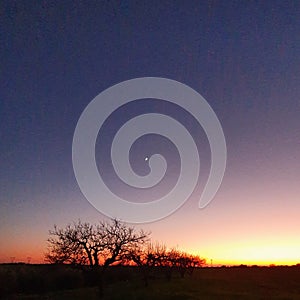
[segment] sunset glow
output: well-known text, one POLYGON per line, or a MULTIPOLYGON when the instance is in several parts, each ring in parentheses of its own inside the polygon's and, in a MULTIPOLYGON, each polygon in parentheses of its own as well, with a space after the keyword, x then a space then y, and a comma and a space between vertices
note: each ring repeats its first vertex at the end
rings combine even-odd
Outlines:
MULTIPOLYGON (((256 244, 244 246, 240 245, 231 245, 227 247, 221 247, 218 251, 214 251, 211 249, 207 252, 209 258, 212 257, 214 264, 235 265, 243 264, 250 265, 262 265, 267 266, 272 264, 277 265, 294 265, 298 264, 300 260, 299 253, 300 247, 299 242, 297 245, 293 245, 293 244, 281 246, 275 245, 268 245, 256 244)), ((198 251, 192 251, 196 253, 198 251)))
MULTIPOLYGON (((158 207, 164 212, 157 221, 150 205, 143 212, 148 218, 138 215, 135 228, 151 232, 151 240, 199 255, 207 260, 207 265, 294 265, 300 263, 300 83, 299 1, 162 1, 158 5, 141 1, 100 1, 95 7, 86 1, 64 2, 57 6, 46 1, 13 2, 4 6, 3 21, 4 26, 1 57, 0 128, 0 263, 20 262, 43 263, 50 229, 56 224, 61 227, 78 220, 94 223, 110 219, 99 209, 94 207, 82 191, 74 170, 74 134, 82 114, 97 96, 115 85, 134 78, 157 77, 183 84, 201 95, 217 118, 221 127, 208 126, 209 130, 202 127, 193 113, 204 108, 203 103, 177 89, 182 106, 164 99, 135 99, 125 104, 121 101, 126 93, 136 95, 131 90, 108 97, 108 104, 122 103, 111 114, 107 103, 99 101, 100 113, 107 109, 109 115, 98 132, 93 128, 96 141, 86 151, 85 144, 92 131, 89 126, 78 143, 84 149, 80 154, 92 153, 92 163, 78 163, 82 181, 97 188, 88 190, 103 208, 112 204, 117 220, 126 210, 106 198, 109 192, 123 204, 157 202, 174 190, 183 171, 184 157, 191 170, 199 161, 200 168, 186 176, 185 183, 169 203, 183 194, 191 197, 177 210, 165 210, 164 204, 158 207), (123 158, 132 176, 118 177, 118 173, 112 157, 113 138, 123 130, 129 119, 152 114, 162 115, 172 123, 154 123, 164 132, 170 130, 181 141, 179 129, 186 130, 193 143, 184 142, 188 149, 197 149, 195 156, 179 151, 176 143, 153 130, 134 141, 128 151, 115 145, 116 158, 123 158), (199 210, 199 202, 212 168, 212 144, 217 145, 221 135, 215 137, 215 132, 224 134, 226 144, 216 150, 222 169, 226 158, 225 174, 215 197, 205 208, 199 210), (140 181, 156 172, 167 176, 153 186, 140 185, 140 181), (100 173, 94 178, 88 177, 90 164, 100 173), (106 188, 98 189, 98 176, 106 183, 106 188), (152 165, 156 154, 160 155, 156 165, 152 165), (195 181, 191 191, 184 189, 195 181), (181 125, 175 130, 175 121, 181 125), (190 174, 199 174, 198 178, 190 174)), ((86 119, 97 123, 99 117, 92 108, 86 119)), ((150 87, 145 84, 136 89, 142 94, 150 87)), ((140 126, 133 126, 129 134, 139 132, 140 126)), ((211 120, 204 115, 205 124, 211 125, 211 120)), ((163 85, 155 91, 166 93, 163 85)), ((130 140, 127 134, 122 137, 124 142, 130 140)), ((148 129, 150 125, 148 118, 144 126, 148 129)))

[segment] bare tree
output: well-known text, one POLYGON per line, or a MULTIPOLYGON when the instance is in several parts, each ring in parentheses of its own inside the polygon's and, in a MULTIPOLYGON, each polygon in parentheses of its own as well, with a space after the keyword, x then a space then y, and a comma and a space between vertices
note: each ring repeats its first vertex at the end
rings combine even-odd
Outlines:
POLYGON ((142 231, 137 232, 134 227, 130 227, 118 220, 114 219, 109 222, 101 222, 98 224, 94 225, 87 222, 82 223, 80 220, 66 226, 66 228, 59 228, 55 225, 53 230, 49 231, 50 237, 48 240, 48 252, 46 255, 46 260, 52 263, 63 263, 84 264, 88 264, 92 266, 97 266, 101 265, 105 268, 114 263, 121 262, 128 251, 133 245, 142 244, 148 239, 149 234, 142 231))
POLYGON ((128 261, 132 261, 136 266, 138 266, 141 272, 145 286, 149 286, 149 280, 150 274, 154 267, 163 266, 165 262, 166 254, 166 249, 165 245, 162 245, 158 243, 152 244, 154 243, 147 243, 142 245, 137 245, 131 248, 127 255, 128 261))
POLYGON ((165 272, 167 279, 170 281, 173 271, 177 270, 182 278, 186 273, 191 274, 195 268, 202 266, 205 261, 199 257, 191 255, 176 249, 168 250, 165 245, 158 243, 149 243, 149 233, 142 230, 138 231, 134 228, 118 220, 114 219, 113 220, 100 222, 96 224, 78 221, 68 225, 64 228, 59 228, 54 225, 54 229, 49 231, 50 236, 48 240, 48 252, 45 259, 52 263, 86 264, 94 267, 90 271, 95 272, 100 298, 103 296, 103 287, 105 270, 111 265, 124 264, 135 264, 141 271, 145 286, 148 286, 151 271, 156 267, 161 271, 165 272), (98 266, 103 266, 99 273, 98 266))
POLYGON ((66 263, 79 264, 99 265, 98 255, 104 248, 102 237, 99 233, 101 232, 99 225, 93 225, 87 222, 83 223, 79 220, 78 222, 74 222, 66 226, 66 228, 59 228, 55 225, 53 230, 49 230, 50 237, 48 240, 48 252, 46 255, 47 260, 52 263, 66 263))
POLYGON ((103 264, 104 268, 116 263, 121 263, 127 259, 128 255, 132 249, 144 244, 149 240, 150 233, 145 232, 141 229, 138 233, 134 227, 130 227, 123 223, 115 219, 110 223, 101 223, 102 227, 102 230, 105 234, 103 241, 104 241, 105 247, 104 251, 102 253, 103 264))
POLYGON ((127 263, 131 264, 132 261, 136 266, 138 266, 141 272, 144 282, 145 286, 148 286, 151 273, 155 268, 159 268, 160 272, 164 272, 168 281, 171 280, 174 271, 178 272, 182 278, 187 274, 192 275, 194 269, 202 266, 206 261, 198 256, 193 255, 180 251, 175 248, 168 250, 165 245, 158 243, 147 243, 140 245, 131 248, 127 255, 127 263))
POLYGON ((80 220, 66 226, 66 228, 59 228, 55 225, 53 230, 49 231, 50 237, 48 240, 48 252, 46 255, 46 260, 52 263, 88 264, 95 267, 102 265, 102 272, 98 273, 96 268, 89 270, 96 273, 99 295, 100 299, 103 295, 104 273, 108 266, 119 263, 125 260, 130 250, 131 249, 145 243, 148 239, 150 233, 142 231, 136 231, 134 227, 130 227, 118 220, 114 219, 109 222, 101 222, 95 225, 86 222, 82 223, 80 220))
POLYGON ((167 257, 166 260, 171 270, 172 270, 176 269, 179 273, 182 278, 184 277, 187 272, 191 276, 195 268, 198 268, 205 264, 205 260, 200 258, 199 256, 189 254, 185 252, 183 252, 173 248, 167 253, 167 257))

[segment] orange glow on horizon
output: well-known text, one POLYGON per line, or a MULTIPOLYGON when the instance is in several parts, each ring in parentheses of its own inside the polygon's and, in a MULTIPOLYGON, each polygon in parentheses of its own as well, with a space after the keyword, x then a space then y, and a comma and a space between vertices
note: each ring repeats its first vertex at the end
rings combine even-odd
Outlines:
MULTIPOLYGON (((198 255, 202 258, 206 259, 206 263, 209 267, 211 264, 214 266, 226 265, 227 266, 244 264, 249 266, 254 265, 262 266, 277 265, 295 265, 300 263, 300 258, 299 247, 295 248, 284 246, 280 246, 274 247, 272 245, 268 246, 242 247, 233 249, 228 248, 220 249, 217 251, 199 252, 199 250, 189 249, 182 249, 182 250, 194 255, 198 255)), ((0 257, 0 263, 10 263, 13 256, 14 258, 14 262, 27 262, 29 256, 27 251, 27 255, 20 250, 7 257, 0 257)), ((43 253, 34 252, 30 257, 31 263, 45 263, 43 256, 43 253)))
POLYGON ((300 263, 300 244, 294 245, 253 245, 243 245, 227 247, 220 247, 217 249, 209 249, 206 251, 201 251, 193 249, 187 250, 190 253, 199 255, 207 260, 207 264, 210 265, 212 260, 212 265, 238 265, 243 264, 251 266, 251 265, 268 266, 273 264, 276 265, 295 265, 300 263))

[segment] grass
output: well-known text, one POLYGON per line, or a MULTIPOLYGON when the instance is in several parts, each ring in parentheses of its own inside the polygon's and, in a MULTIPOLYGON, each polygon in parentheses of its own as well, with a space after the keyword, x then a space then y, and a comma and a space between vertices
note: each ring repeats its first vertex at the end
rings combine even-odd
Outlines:
MULTIPOLYGON (((182 279, 177 277, 168 282, 163 276, 150 280, 149 287, 144 287, 141 278, 137 277, 138 273, 130 277, 130 280, 114 281, 113 283, 107 282, 105 286, 104 300, 124 300, 128 299, 133 300, 182 300, 205 299, 282 299, 300 299, 300 267, 274 267, 270 268, 260 267, 257 268, 249 267, 247 268, 204 268, 195 271, 192 277, 188 276, 182 279)), ((92 299, 98 299, 98 292, 96 287, 82 287, 59 291, 46 292, 33 295, 28 293, 17 294, 4 299, 92 299)))
POLYGON ((137 300, 142 299, 155 299, 176 300, 185 299, 189 300, 196 299, 287 299, 300 299, 300 270, 289 268, 231 268, 225 269, 206 269, 198 270, 193 276, 182 279, 177 278, 169 282, 154 281, 148 289, 133 286, 128 283, 127 287, 118 289, 119 292, 110 291, 106 299, 116 300, 127 299, 137 300))

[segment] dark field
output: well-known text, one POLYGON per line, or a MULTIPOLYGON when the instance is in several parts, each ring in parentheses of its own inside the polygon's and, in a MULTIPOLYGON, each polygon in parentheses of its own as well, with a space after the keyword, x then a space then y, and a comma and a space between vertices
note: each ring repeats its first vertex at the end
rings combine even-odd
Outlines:
MULTIPOLYGON (((221 268, 203 268, 195 270, 192 276, 187 275, 181 279, 175 272, 171 281, 166 280, 163 270, 153 270, 149 283, 149 287, 145 287, 140 273, 137 267, 111 267, 104 275, 104 299, 128 299, 132 300, 153 299, 175 300, 184 299, 300 299, 300 267, 243 267, 221 268)), ((98 272, 87 269, 77 269, 66 266, 40 265, 0 265, 0 299, 99 299, 97 284, 98 272)))

